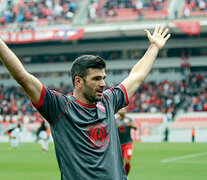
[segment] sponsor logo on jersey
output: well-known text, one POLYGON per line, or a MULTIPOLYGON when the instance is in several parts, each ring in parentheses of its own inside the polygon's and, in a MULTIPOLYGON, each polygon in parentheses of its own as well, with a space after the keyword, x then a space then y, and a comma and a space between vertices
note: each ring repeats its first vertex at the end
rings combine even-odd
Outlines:
POLYGON ((97 104, 97 107, 103 112, 105 112, 105 108, 103 104, 100 102, 97 104))
POLYGON ((108 126, 102 123, 96 123, 92 125, 88 125, 86 133, 89 139, 88 139, 92 147, 96 148, 97 149, 102 149, 106 148, 109 144, 110 138, 108 132, 108 126))
POLYGON ((119 128, 119 132, 122 133, 126 132, 126 127, 124 126, 120 126, 119 128))

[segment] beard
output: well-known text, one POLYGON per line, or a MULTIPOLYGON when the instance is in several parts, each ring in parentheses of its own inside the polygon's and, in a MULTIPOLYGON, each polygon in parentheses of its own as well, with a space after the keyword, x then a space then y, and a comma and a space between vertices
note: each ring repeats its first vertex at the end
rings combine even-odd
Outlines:
POLYGON ((102 96, 95 95, 97 94, 95 93, 99 90, 102 90, 103 92, 103 88, 99 87, 101 88, 95 90, 93 89, 89 86, 88 85, 85 81, 84 84, 83 94, 88 101, 92 103, 100 101, 102 98, 102 96))

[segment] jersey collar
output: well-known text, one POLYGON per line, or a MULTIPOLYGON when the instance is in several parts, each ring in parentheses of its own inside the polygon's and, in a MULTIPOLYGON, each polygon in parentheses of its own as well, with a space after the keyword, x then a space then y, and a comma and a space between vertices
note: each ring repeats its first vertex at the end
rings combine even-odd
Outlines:
POLYGON ((92 105, 88 105, 83 103, 76 99, 73 95, 73 93, 70 93, 70 97, 74 99, 77 103, 84 107, 89 108, 96 108, 96 103, 92 105))

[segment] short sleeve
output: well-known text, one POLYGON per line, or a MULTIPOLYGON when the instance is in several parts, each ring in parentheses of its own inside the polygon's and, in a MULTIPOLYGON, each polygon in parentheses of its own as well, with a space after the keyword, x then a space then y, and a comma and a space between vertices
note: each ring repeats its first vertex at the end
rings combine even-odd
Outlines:
POLYGON ((114 109, 114 113, 117 113, 119 109, 120 109, 128 105, 129 102, 127 93, 125 88, 124 85, 120 84, 117 86, 109 89, 104 92, 104 96, 105 96, 110 100, 112 104, 114 109))
POLYGON ((51 90, 43 85, 42 92, 38 104, 31 103, 33 104, 33 105, 44 118, 51 124, 56 121, 63 111, 64 108, 67 103, 66 97, 62 94, 55 91, 51 90))

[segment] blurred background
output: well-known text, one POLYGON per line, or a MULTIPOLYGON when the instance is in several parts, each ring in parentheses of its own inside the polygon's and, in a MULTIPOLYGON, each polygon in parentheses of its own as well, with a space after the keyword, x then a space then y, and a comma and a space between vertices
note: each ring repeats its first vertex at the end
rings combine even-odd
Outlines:
MULTIPOLYGON (((107 61, 107 75, 106 82, 108 87, 119 84, 128 74, 133 66, 144 54, 149 44, 148 40, 144 32, 145 28, 152 32, 156 25, 164 25, 170 29, 171 36, 164 48, 160 51, 157 59, 151 71, 146 80, 131 99, 128 108, 128 116, 133 118, 138 130, 132 132, 134 141, 143 142, 160 142, 164 141, 175 142, 191 142, 194 129, 195 142, 207 142, 207 34, 207 0, 201 0, 11 0, 0 0, 0 36, 15 53, 28 71, 34 75, 45 85, 64 94, 68 94, 73 91, 70 72, 71 64, 76 57, 85 54, 99 55, 107 61)), ((23 142, 30 142, 35 141, 35 133, 43 120, 31 104, 28 98, 20 87, 11 77, 4 66, 0 62, 0 142, 10 141, 5 132, 12 127, 16 126, 17 122, 21 122, 23 142)))

